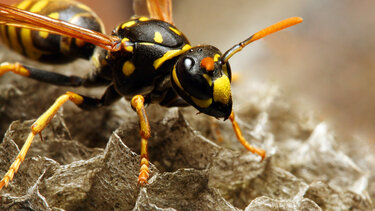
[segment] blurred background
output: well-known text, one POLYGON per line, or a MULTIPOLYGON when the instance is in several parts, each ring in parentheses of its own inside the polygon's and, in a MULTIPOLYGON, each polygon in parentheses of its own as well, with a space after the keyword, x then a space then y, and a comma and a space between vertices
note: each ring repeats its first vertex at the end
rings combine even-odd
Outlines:
MULTIPOLYGON (((233 90, 237 92, 251 83, 277 84, 282 92, 298 104, 316 113, 320 119, 330 122, 332 126, 343 133, 358 134, 373 140, 375 133, 373 126, 375 122, 375 81, 375 14, 373 10, 375 2, 370 0, 356 1, 345 0, 337 1, 299 1, 293 0, 275 1, 235 0, 231 1, 219 0, 190 0, 188 1, 174 1, 173 7, 175 24, 189 39, 192 44, 211 44, 217 46, 223 52, 260 29, 291 16, 299 16, 305 18, 303 23, 253 43, 241 52, 230 59, 232 71, 240 74, 240 79, 234 86, 233 90)), ((132 2, 128 0, 80 0, 95 10, 105 23, 108 33, 118 24, 128 19, 132 14, 132 2)), ((1 2, 11 3, 15 0, 1 0, 1 2)))

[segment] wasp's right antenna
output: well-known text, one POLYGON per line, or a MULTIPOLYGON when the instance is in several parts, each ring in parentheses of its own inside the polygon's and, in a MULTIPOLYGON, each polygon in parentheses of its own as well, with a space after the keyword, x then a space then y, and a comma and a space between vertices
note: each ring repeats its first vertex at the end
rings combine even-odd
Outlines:
POLYGON ((303 19, 299 17, 292 17, 281 21, 266 28, 254 34, 242 42, 238 43, 240 44, 235 45, 224 53, 221 59, 222 63, 227 63, 230 58, 235 54, 240 51, 246 46, 254 41, 255 41, 273 33, 289 27, 300 23, 304 20, 303 19))

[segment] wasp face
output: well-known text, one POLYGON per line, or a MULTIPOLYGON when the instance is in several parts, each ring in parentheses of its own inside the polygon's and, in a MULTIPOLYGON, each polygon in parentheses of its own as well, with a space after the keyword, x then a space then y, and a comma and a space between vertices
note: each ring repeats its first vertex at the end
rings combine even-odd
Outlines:
POLYGON ((181 97, 196 108, 201 112, 215 117, 227 119, 231 113, 232 109, 231 86, 230 88, 231 74, 230 67, 228 63, 223 64, 220 58, 222 53, 216 48, 212 46, 198 46, 191 49, 180 56, 176 63, 172 72, 172 84, 174 88, 181 97))

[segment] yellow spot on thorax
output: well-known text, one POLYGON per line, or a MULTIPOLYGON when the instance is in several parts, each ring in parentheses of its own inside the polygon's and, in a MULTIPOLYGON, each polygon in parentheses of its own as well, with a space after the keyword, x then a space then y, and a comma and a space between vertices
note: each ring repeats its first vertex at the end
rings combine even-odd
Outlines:
POLYGON ((127 46, 126 45, 125 50, 129 52, 133 52, 133 46, 127 46))
POLYGON ((130 27, 134 25, 135 23, 136 25, 136 21, 132 20, 133 21, 129 21, 127 22, 122 24, 121 27, 123 29, 127 27, 130 27))
POLYGON ((127 38, 123 38, 121 41, 121 43, 124 49, 129 52, 133 52, 133 46, 129 45, 127 45, 127 42, 129 42, 129 39, 127 38))
POLYGON ((162 43, 163 42, 163 38, 161 34, 159 34, 161 33, 157 31, 156 33, 155 31, 154 37, 154 41, 158 43, 162 43))
POLYGON ((134 64, 132 62, 128 61, 126 61, 123 65, 122 70, 124 74, 124 75, 129 76, 134 72, 135 68, 134 64))
POLYGON ((229 78, 225 75, 222 76, 214 81, 213 93, 213 97, 215 102, 220 102, 224 104, 227 104, 229 101, 231 97, 231 90, 229 78))

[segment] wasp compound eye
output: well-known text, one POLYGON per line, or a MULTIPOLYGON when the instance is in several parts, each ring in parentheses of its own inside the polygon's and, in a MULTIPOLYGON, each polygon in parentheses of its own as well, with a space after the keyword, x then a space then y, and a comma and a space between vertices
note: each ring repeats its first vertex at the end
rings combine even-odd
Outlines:
POLYGON ((199 65, 199 62, 195 61, 196 59, 190 57, 186 57, 176 63, 176 75, 182 87, 182 90, 189 95, 202 100, 206 99, 211 98, 212 94, 212 86, 211 88, 212 83, 206 79, 203 75, 204 74, 199 65))

